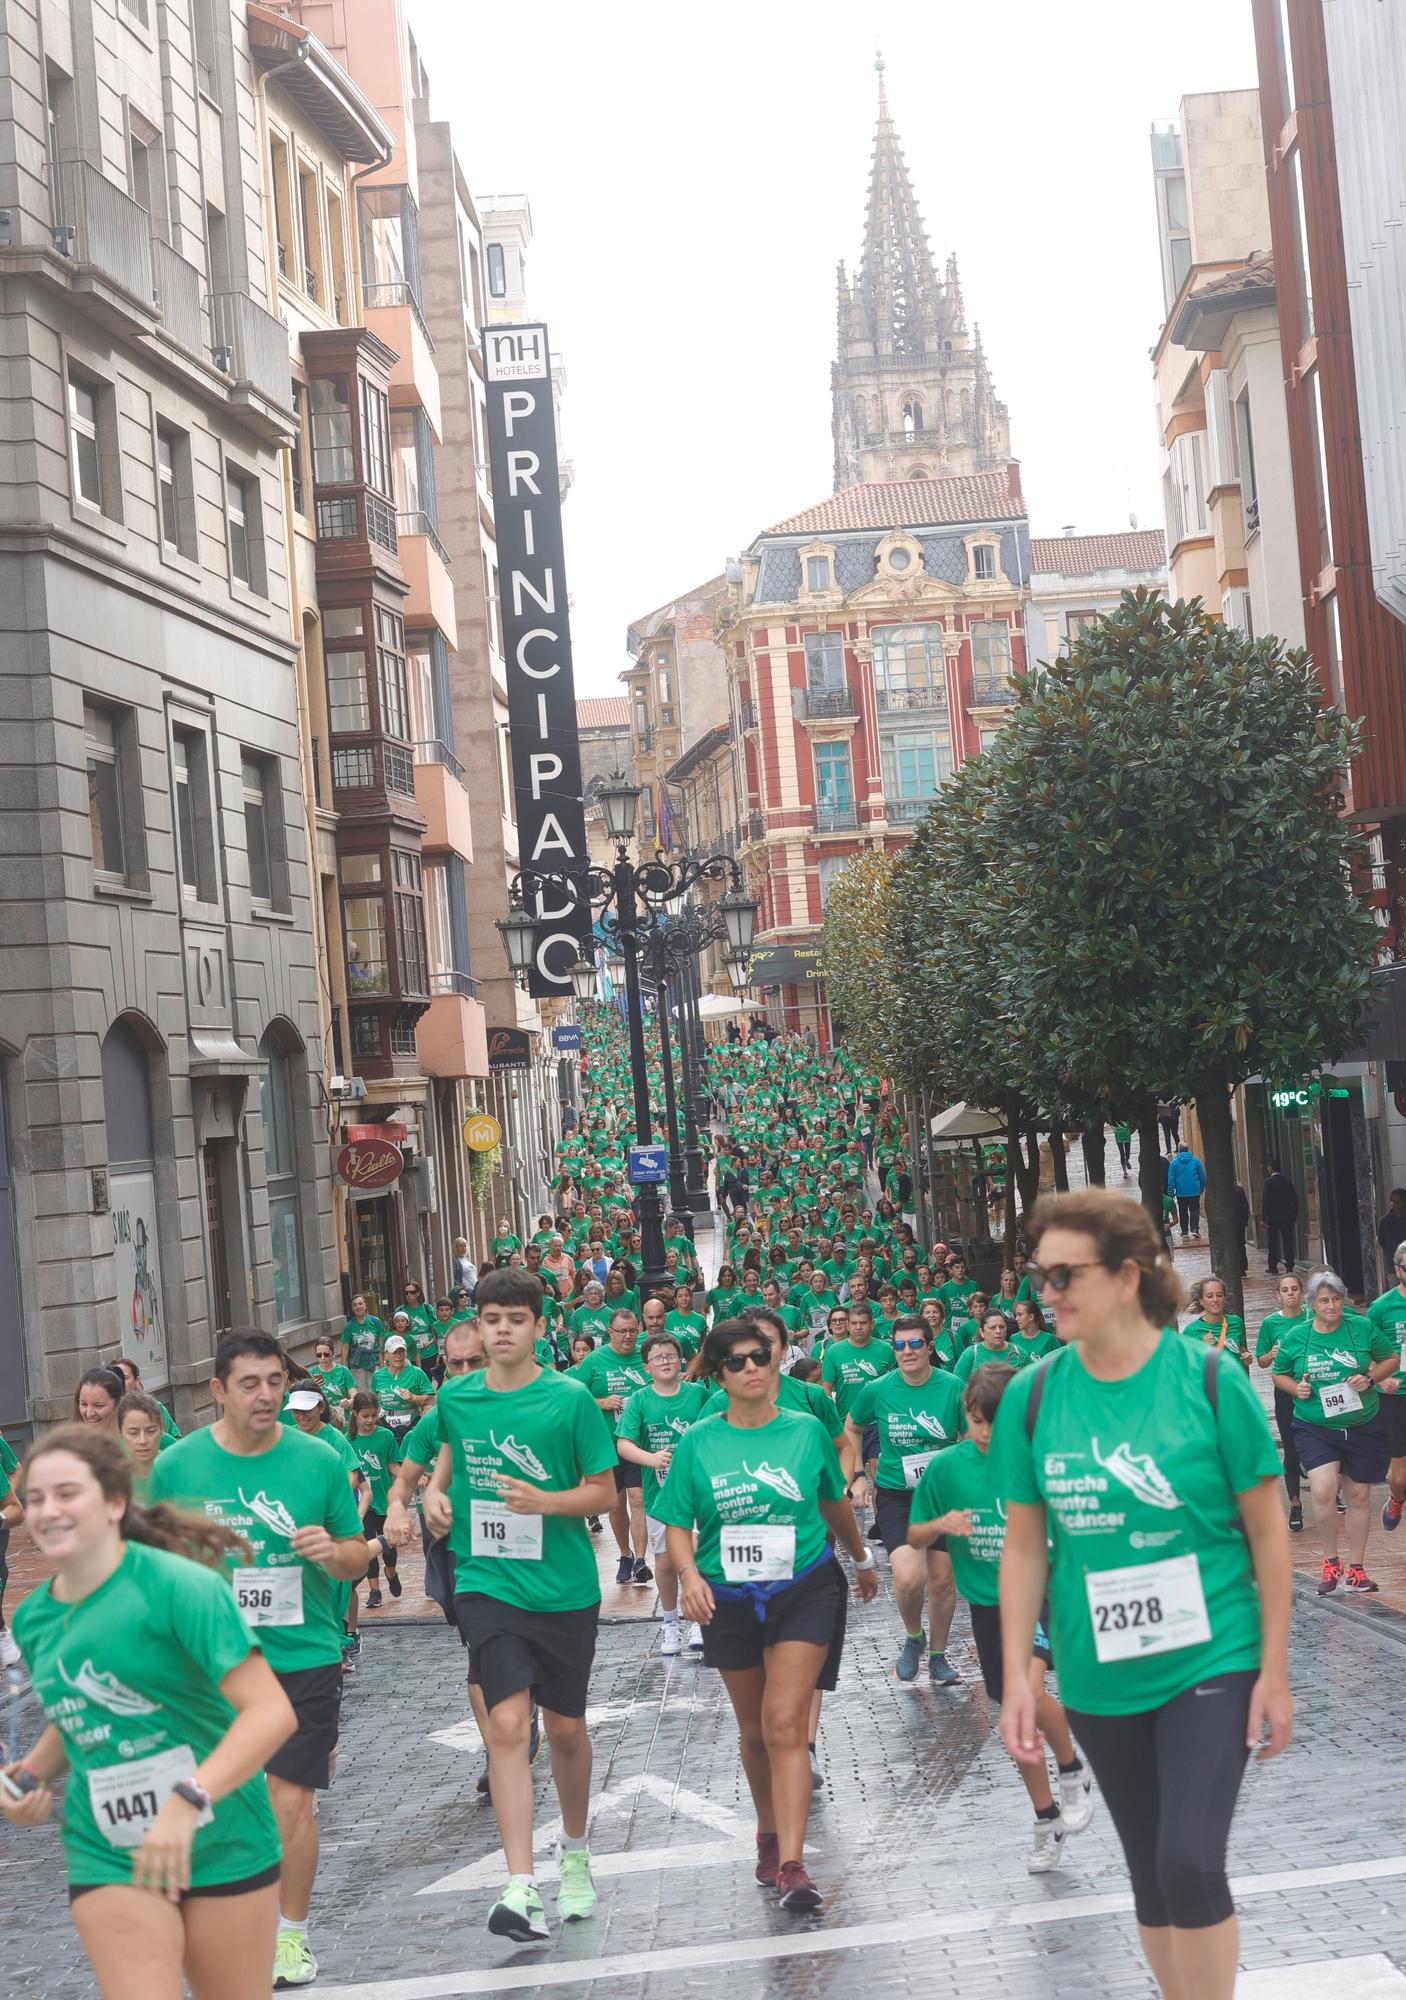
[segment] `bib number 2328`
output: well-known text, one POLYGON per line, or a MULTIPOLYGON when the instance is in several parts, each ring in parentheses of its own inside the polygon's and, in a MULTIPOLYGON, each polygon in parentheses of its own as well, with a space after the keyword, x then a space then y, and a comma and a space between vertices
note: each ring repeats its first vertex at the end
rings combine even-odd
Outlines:
POLYGON ((1086 1584, 1097 1659, 1103 1664, 1176 1650, 1209 1641, 1211 1632, 1196 1555, 1089 1575, 1086 1584))

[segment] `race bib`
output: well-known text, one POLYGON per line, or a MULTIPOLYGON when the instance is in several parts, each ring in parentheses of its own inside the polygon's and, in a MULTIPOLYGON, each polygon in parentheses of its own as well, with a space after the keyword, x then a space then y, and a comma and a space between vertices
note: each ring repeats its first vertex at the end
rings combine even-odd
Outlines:
POLYGON ((1195 1554, 1150 1564, 1089 1574, 1085 1579, 1098 1661, 1103 1664, 1168 1652, 1209 1641, 1212 1635, 1195 1554))
POLYGON ((1347 1382, 1319 1390, 1319 1400, 1324 1417, 1330 1419, 1359 1411, 1363 1408, 1361 1394, 1347 1382))
POLYGON ((789 1524, 744 1525, 733 1527, 725 1526, 720 1533, 720 1553, 724 1576, 728 1584, 789 1580, 794 1573, 795 1553, 795 1527, 789 1524))
POLYGON ((304 1623, 303 1572, 301 1563, 265 1568, 246 1566, 236 1568, 233 1577, 236 1600, 249 1626, 299 1626, 304 1623))
MULTIPOLYGON (((197 1761, 191 1748, 180 1746, 156 1755, 89 1772, 89 1793, 94 1819, 103 1836, 117 1848, 134 1850, 141 1846, 152 1823, 178 1783, 192 1775, 197 1761)), ((196 1821, 197 1828, 209 1825, 214 1818, 211 1807, 204 1808, 196 1821)))
POLYGON ((511 1512, 505 1503, 475 1499, 471 1503, 472 1554, 481 1557, 541 1560, 543 1516, 511 1512))
POLYGON ((903 1455, 901 1461, 906 1485, 909 1489, 916 1487, 924 1471, 937 1454, 936 1449, 922 1452, 903 1455))

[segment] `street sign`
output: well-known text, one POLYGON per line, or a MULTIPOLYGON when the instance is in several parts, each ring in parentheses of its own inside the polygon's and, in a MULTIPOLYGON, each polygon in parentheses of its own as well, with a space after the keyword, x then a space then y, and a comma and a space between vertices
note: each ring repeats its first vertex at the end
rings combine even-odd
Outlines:
POLYGON ((463 1141, 469 1149, 478 1153, 487 1153, 500 1144, 502 1136, 501 1126, 497 1120, 487 1113, 479 1112, 467 1117, 463 1127, 463 1141))
POLYGON ((638 1145, 629 1147, 629 1181, 635 1185, 666 1183, 668 1173, 667 1148, 662 1145, 638 1145))
POLYGON ((386 1140, 346 1145, 338 1154, 335 1168, 338 1178, 355 1193, 381 1193, 396 1185, 400 1180, 404 1166, 404 1158, 399 1146, 386 1140))
POLYGON ((552 1044, 557 1051, 565 1053, 580 1051, 582 1044, 582 1031, 580 1026, 575 1024, 563 1024, 552 1028, 552 1044))

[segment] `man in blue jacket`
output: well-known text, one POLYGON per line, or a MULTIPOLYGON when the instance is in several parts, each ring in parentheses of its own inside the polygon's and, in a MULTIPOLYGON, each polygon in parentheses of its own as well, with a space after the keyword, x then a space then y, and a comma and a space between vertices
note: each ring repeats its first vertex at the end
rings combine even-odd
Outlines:
POLYGON ((1206 1185, 1206 1176, 1203 1164, 1182 1140, 1169 1161, 1167 1171, 1167 1187, 1177 1201, 1181 1241, 1200 1237, 1200 1199, 1206 1185))

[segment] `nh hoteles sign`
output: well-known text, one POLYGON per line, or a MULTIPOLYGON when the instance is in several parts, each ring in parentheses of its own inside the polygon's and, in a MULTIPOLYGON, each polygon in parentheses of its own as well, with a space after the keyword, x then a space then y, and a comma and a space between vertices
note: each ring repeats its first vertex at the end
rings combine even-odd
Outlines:
MULTIPOLYGON (((486 365, 487 425, 493 484, 512 767, 522 873, 580 873, 588 864, 562 536, 559 478, 548 335, 543 323, 482 329, 486 365)), ((528 990, 537 997, 571 993, 570 969, 591 936, 591 914, 584 893, 542 886, 529 895, 527 908, 540 918, 528 990)))

